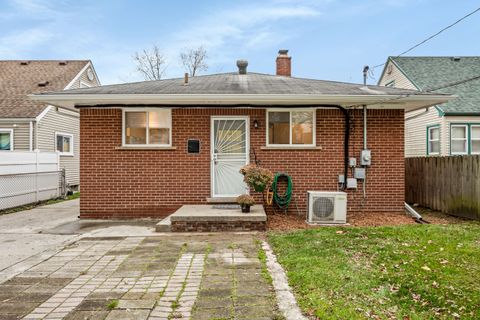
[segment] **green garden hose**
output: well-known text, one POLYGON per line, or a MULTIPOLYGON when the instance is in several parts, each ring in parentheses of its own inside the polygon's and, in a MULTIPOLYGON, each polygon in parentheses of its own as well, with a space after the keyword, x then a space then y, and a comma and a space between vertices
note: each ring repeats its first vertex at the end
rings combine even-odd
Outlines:
POLYGON ((291 201, 293 188, 293 183, 291 178, 288 174, 284 173, 277 173, 274 178, 272 185, 273 195, 274 200, 280 208, 286 210, 288 207, 291 201), (283 195, 279 195, 278 193, 277 186, 279 178, 284 178, 284 176, 287 180, 287 188, 284 194, 283 195))

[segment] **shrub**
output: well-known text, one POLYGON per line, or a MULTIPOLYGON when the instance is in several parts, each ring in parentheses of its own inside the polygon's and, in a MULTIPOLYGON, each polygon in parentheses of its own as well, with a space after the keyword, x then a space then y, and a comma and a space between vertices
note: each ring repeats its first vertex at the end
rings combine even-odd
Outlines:
POLYGON ((245 195, 242 195, 238 196, 236 200, 238 204, 243 205, 251 206, 255 204, 255 201, 253 197, 249 195, 243 194, 245 195))
POLYGON ((258 192, 263 192, 266 188, 270 186, 273 180, 273 174, 270 170, 257 166, 253 164, 250 164, 245 166, 240 169, 240 173, 244 175, 244 182, 251 188, 258 192))

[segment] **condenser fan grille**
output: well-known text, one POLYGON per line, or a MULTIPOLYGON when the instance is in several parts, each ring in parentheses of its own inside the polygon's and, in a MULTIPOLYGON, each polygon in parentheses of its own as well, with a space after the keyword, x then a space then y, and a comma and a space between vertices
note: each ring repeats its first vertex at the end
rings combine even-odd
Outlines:
POLYGON ((335 198, 333 197, 319 197, 313 199, 312 210, 313 216, 316 221, 327 221, 334 220, 334 208, 335 198))

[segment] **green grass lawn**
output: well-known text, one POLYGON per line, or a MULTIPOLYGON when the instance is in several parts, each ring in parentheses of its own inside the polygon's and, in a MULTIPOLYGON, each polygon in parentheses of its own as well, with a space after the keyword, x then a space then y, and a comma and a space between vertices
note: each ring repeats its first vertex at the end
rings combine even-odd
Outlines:
POLYGON ((358 319, 369 318, 392 319, 424 319, 443 318, 480 319, 480 224, 473 223, 454 225, 423 225, 388 227, 353 228, 327 227, 289 233, 269 233, 268 238, 280 262, 285 269, 300 306, 306 314, 323 319, 358 319))

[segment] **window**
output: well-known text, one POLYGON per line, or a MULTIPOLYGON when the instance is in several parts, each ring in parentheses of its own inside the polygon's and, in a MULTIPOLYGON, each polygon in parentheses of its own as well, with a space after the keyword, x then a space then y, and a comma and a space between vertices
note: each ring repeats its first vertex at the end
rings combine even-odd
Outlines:
POLYGON ((451 125, 451 154, 455 155, 456 154, 467 154, 468 152, 468 129, 467 131, 468 126, 466 125, 451 125))
POLYGON ((161 109, 157 110, 135 111, 124 111, 124 145, 133 146, 142 146, 146 145, 163 146, 171 146, 171 110, 167 109, 161 109))
POLYGON ((438 155, 440 152, 440 129, 438 125, 434 126, 427 127, 427 132, 428 146, 427 155, 438 155))
POLYGON ((0 129, 0 150, 4 150, 8 151, 13 150, 13 129, 0 129))
POLYGON ((267 135, 267 145, 274 146, 315 146, 315 109, 310 109, 308 110, 271 110, 267 111, 268 130, 267 135))
POLYGON ((69 155, 73 156, 73 135, 64 133, 60 133, 56 132, 55 134, 56 146, 56 151, 61 153, 59 154, 63 155, 69 155))
POLYGON ((471 125, 471 154, 480 154, 480 125, 471 125))

